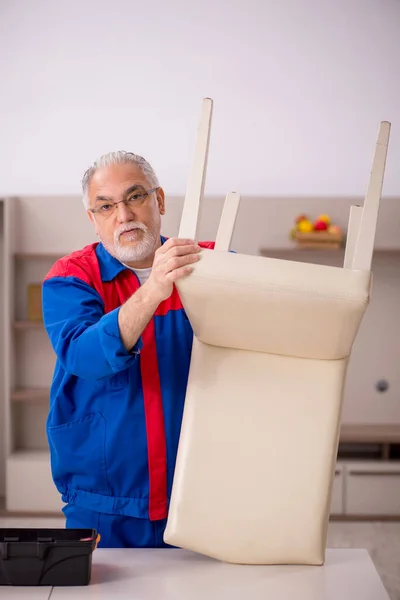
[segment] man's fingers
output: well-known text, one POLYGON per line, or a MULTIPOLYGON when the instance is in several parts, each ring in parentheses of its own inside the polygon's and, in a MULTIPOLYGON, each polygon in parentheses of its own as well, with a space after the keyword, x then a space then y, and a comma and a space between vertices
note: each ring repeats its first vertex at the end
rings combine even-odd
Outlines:
POLYGON ((195 262, 199 260, 199 253, 191 253, 193 254, 188 254, 181 256, 174 256, 170 258, 166 261, 166 268, 165 272, 168 273, 195 262))
POLYGON ((198 246, 194 240, 185 238, 178 238, 174 237, 168 239, 159 249, 159 253, 165 253, 169 251, 175 247, 183 247, 185 246, 193 248, 198 246))
POLYGON ((193 270, 193 265, 185 265, 183 266, 173 270, 168 273, 167 273, 166 277, 170 283, 174 283, 175 282, 179 279, 190 274, 193 270))
POLYGON ((180 256, 188 255, 192 254, 199 253, 201 249, 196 243, 192 245, 188 245, 174 246, 165 254, 165 258, 168 260, 173 257, 180 256))

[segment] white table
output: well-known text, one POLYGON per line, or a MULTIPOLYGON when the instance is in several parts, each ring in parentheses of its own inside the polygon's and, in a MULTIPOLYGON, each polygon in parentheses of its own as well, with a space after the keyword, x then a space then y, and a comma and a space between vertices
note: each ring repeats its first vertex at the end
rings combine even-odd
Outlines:
POLYGON ((225 564, 190 552, 174 549, 144 549, 97 549, 93 554, 92 583, 86 588, 53 588, 50 600, 140 600, 327 600, 390 600, 369 555, 366 550, 327 550, 325 565, 321 567, 299 566, 242 566, 225 564))
POLYGON ((0 586, 0 600, 47 600, 51 597, 52 588, 44 586, 42 587, 24 587, 4 586, 0 586))

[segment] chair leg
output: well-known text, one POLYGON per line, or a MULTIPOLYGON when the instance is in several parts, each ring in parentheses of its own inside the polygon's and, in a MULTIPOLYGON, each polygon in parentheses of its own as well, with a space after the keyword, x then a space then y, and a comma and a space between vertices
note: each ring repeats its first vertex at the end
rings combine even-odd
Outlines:
POLYGON ((384 121, 380 125, 369 183, 361 216, 358 235, 354 250, 354 255, 352 266, 352 270, 370 270, 371 268, 373 251, 382 189, 385 169, 391 123, 384 121))
POLYGON ((220 221, 216 237, 215 246, 215 250, 220 251, 229 251, 237 216, 240 200, 240 195, 235 192, 229 192, 226 196, 220 221))
POLYGON ((194 156, 188 182, 179 231, 179 238, 198 239, 198 230, 200 219, 200 214, 201 204, 203 197, 207 166, 210 135, 212 118, 213 104, 212 99, 204 98, 202 105, 202 109, 197 134, 194 156))
POLYGON ((345 250, 344 262, 343 267, 346 269, 352 269, 353 265, 355 249, 359 233, 360 226, 362 213, 363 209, 361 206, 356 206, 354 205, 350 207, 350 211, 346 243, 345 250))

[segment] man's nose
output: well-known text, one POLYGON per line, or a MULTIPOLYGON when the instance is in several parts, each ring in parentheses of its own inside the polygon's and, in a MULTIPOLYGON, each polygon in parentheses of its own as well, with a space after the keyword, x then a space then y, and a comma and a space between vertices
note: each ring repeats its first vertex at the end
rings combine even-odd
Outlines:
POLYGON ((117 211, 117 216, 118 220, 120 223, 132 220, 134 220, 134 215, 131 209, 127 207, 125 203, 121 201, 120 203, 119 201, 116 207, 117 211))

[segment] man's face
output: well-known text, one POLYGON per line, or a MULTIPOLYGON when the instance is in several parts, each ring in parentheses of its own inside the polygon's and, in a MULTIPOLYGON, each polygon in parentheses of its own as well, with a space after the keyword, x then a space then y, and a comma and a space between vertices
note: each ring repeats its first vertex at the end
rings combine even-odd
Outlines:
POLYGON ((96 233, 109 252, 122 262, 139 268, 151 266, 155 251, 160 244, 161 215, 165 213, 165 203, 163 190, 159 188, 150 194, 140 198, 140 194, 154 187, 149 183, 145 174, 136 166, 132 164, 120 164, 104 167, 97 170, 92 177, 88 191, 90 208, 96 210, 95 214, 88 210, 89 217, 94 224, 96 233))

